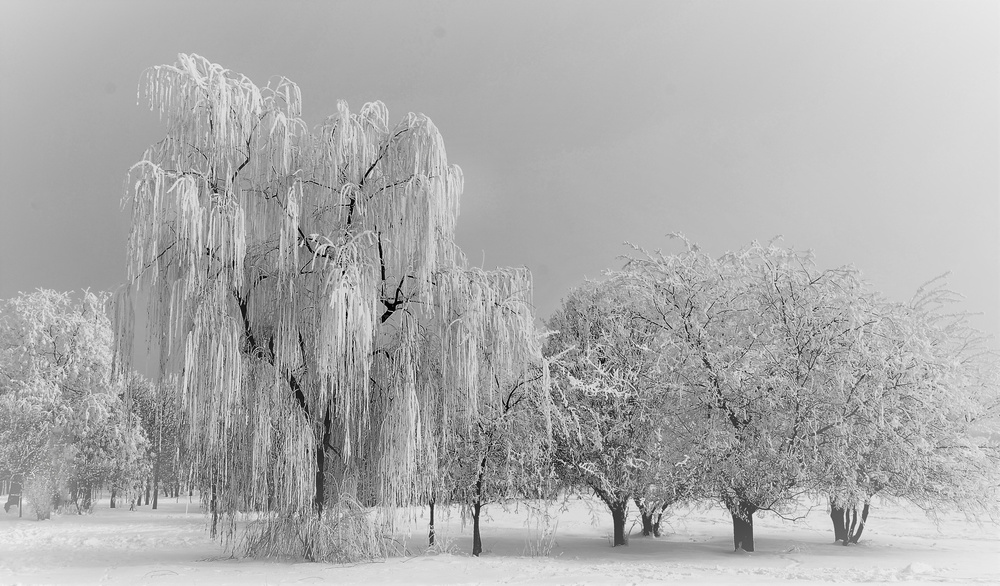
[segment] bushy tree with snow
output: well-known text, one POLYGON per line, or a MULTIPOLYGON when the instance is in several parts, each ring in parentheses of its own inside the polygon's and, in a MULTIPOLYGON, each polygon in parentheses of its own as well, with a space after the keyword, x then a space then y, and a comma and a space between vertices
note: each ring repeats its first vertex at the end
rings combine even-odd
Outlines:
POLYGON ((547 325, 553 332, 548 342, 547 355, 559 357, 554 360, 553 402, 556 415, 553 430, 555 464, 562 478, 571 485, 586 486, 597 495, 613 515, 613 546, 627 544, 625 527, 630 501, 638 502, 649 532, 658 531, 659 515, 669 505, 681 499, 692 484, 686 464, 684 440, 677 434, 676 419, 686 417, 685 408, 676 401, 676 389, 666 372, 670 367, 665 358, 668 352, 659 328, 645 316, 648 296, 640 284, 627 273, 613 273, 604 281, 587 283, 571 292, 547 325))
POLYGON ((830 496, 835 538, 845 544, 858 542, 866 525, 873 495, 906 500, 933 514, 940 508, 957 508, 976 518, 996 517, 1000 476, 997 446, 990 443, 988 429, 996 420, 989 410, 998 395, 996 355, 988 350, 983 334, 968 325, 965 315, 946 311, 955 298, 936 281, 921 289, 909 303, 881 302, 870 321, 870 333, 860 341, 864 348, 863 358, 843 367, 851 375, 831 399, 833 432, 820 453, 823 459, 819 484, 830 496))
POLYGON ((35 507, 39 518, 48 518, 52 503, 68 498, 77 504, 81 512, 91 508, 93 490, 121 475, 141 449, 142 437, 134 422, 127 415, 116 387, 111 380, 112 331, 105 307, 107 296, 86 292, 78 299, 68 293, 40 290, 0 302, 0 422, 0 466, 24 480, 25 494, 35 507))
POLYGON ((212 488, 212 509, 230 521, 226 533, 232 535, 236 513, 251 510, 304 528, 301 552, 314 560, 329 557, 316 536, 323 532, 323 508, 337 499, 338 487, 350 485, 380 504, 404 504, 429 493, 416 463, 451 416, 472 417, 477 413, 478 353, 486 345, 498 372, 526 371, 535 351, 528 271, 517 269, 482 270, 468 267, 453 238, 463 180, 459 167, 449 164, 441 135, 428 117, 412 113, 393 125, 382 102, 367 103, 355 114, 341 101, 336 112, 312 131, 302 122, 299 87, 281 77, 262 87, 197 55, 180 55, 176 64, 154 67, 146 72, 142 90, 166 124, 166 137, 150 148, 130 172, 128 200, 133 216, 128 256, 130 283, 117 302, 121 358, 129 357, 135 295, 147 296, 151 338, 160 341, 162 374, 176 374, 201 484, 212 488), (441 384, 428 384, 418 366, 427 352, 441 353, 441 384), (433 330, 440 347, 427 348, 423 329, 433 330))

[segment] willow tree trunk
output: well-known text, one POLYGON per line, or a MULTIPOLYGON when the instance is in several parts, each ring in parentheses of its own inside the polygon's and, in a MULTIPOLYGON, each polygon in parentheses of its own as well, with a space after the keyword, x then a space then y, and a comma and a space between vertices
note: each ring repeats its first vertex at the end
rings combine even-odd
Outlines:
POLYGON ((324 431, 322 440, 316 448, 316 461, 317 467, 315 485, 316 493, 315 491, 314 503, 317 515, 321 520, 326 494, 326 446, 330 443, 332 434, 332 422, 329 408, 327 408, 324 419, 324 431))
POLYGON ((429 502, 430 515, 429 522, 429 532, 428 536, 429 542, 429 547, 433 546, 435 542, 435 522, 434 518, 435 508, 435 500, 433 497, 429 502))
POLYGON ((733 520, 734 549, 749 552, 754 552, 754 547, 753 514, 758 510, 758 506, 742 502, 727 504, 733 520))

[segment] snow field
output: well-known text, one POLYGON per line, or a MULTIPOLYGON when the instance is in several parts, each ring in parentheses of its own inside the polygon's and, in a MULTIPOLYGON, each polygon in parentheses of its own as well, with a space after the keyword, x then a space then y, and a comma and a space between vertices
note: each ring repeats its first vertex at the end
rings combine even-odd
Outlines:
POLYGON ((978 526, 956 516, 945 516, 937 526, 916 510, 876 502, 861 545, 847 547, 833 543, 829 517, 819 505, 795 523, 768 513, 755 517, 756 553, 733 553, 729 513, 717 507, 682 508, 670 515, 660 539, 637 536, 639 524, 629 521, 633 534, 627 547, 610 548, 611 517, 595 499, 570 497, 561 513, 556 505, 549 508, 559 521, 549 557, 524 555, 538 545, 539 525, 528 526, 524 503, 486 508, 482 528, 485 554, 480 558, 471 557, 471 524, 464 525, 458 507, 437 508, 436 547, 427 550, 427 511, 399 511, 397 542, 406 555, 374 563, 344 565, 234 558, 209 537, 196 500, 162 498, 159 509, 110 509, 106 499, 100 501, 93 515, 62 514, 40 523, 32 517, 0 514, 0 584, 182 584, 186 585, 363 583, 370 584, 637 584, 660 583, 723 584, 798 584, 815 583, 1000 584, 1000 529, 993 525, 978 526))

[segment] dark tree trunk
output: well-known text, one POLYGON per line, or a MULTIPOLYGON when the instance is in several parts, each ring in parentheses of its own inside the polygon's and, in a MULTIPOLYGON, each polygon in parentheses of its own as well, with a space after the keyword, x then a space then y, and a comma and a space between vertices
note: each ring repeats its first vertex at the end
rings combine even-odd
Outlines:
POLYGON ((151 481, 148 477, 146 480, 144 495, 144 505, 150 505, 151 501, 151 481))
POLYGON ((734 542, 734 549, 749 552, 754 552, 753 514, 758 510, 757 506, 742 502, 727 504, 733 520, 734 542))
POLYGON ((661 535, 660 528, 663 513, 671 503, 667 502, 659 503, 652 507, 647 507, 645 503, 639 499, 634 499, 636 505, 640 512, 642 523, 642 536, 649 536, 658 537, 661 535))
POLYGON ((111 490, 110 499, 110 508, 116 508, 116 501, 117 491, 114 489, 111 490))
POLYGON ((329 443, 332 435, 330 410, 327 408, 324 419, 324 432, 322 441, 316 449, 317 466, 316 477, 316 490, 314 502, 318 518, 322 518, 323 507, 325 503, 326 485, 325 481, 326 471, 326 447, 329 443))
POLYGON ((429 532, 428 536, 429 542, 429 546, 433 546, 435 542, 435 523, 434 519, 435 505, 435 500, 433 497, 429 502, 430 515, 429 524, 429 532))
POLYGON ((482 543, 480 531, 480 521, 481 503, 475 502, 473 505, 473 549, 472 554, 478 557, 482 551, 482 543))
POLYGON ((613 522, 613 546, 627 546, 627 539, 625 533, 625 524, 627 516, 627 501, 615 503, 609 505, 612 514, 613 522))
POLYGON ((649 536, 654 534, 653 514, 645 511, 641 509, 642 529, 642 536, 649 536))
POLYGON ((859 541, 865 527, 870 508, 870 503, 865 503, 861 513, 860 522, 859 522, 857 510, 856 508, 852 510, 852 519, 849 531, 844 541, 844 545, 851 543, 857 544, 859 541))
POLYGON ((842 507, 834 505, 831 500, 831 514, 830 514, 834 529, 835 535, 835 542, 840 541, 847 542, 848 536, 846 522, 846 509, 842 507))

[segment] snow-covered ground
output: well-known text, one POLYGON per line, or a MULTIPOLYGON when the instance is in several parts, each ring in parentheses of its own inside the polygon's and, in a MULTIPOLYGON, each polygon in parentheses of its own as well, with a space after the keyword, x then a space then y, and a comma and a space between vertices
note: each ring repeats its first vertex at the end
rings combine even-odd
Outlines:
POLYGON ((720 508, 675 511, 662 538, 633 536, 628 547, 610 548, 610 515, 591 500, 572 497, 559 515, 554 545, 549 556, 526 556, 540 531, 536 525, 527 526, 524 505, 508 511, 493 505, 484 513, 482 558, 471 557, 471 525, 464 526, 457 509, 437 515, 438 546, 426 552, 426 518, 422 512, 410 514, 410 532, 400 538, 409 555, 375 563, 343 565, 234 559, 208 537, 197 501, 163 499, 158 510, 109 509, 107 500, 101 501, 92 516, 62 515, 37 523, 25 508, 25 517, 0 512, 0 584, 271 584, 378 583, 466 584, 487 583, 542 584, 637 584, 667 582, 706 584, 796 584, 816 582, 879 583, 903 581, 909 584, 954 583, 1000 584, 1000 528, 969 523, 951 516, 936 526, 919 512, 888 505, 876 505, 860 545, 847 547, 832 543, 832 529, 826 512, 820 506, 795 523, 769 515, 756 517, 756 553, 733 553, 730 519, 720 508))

